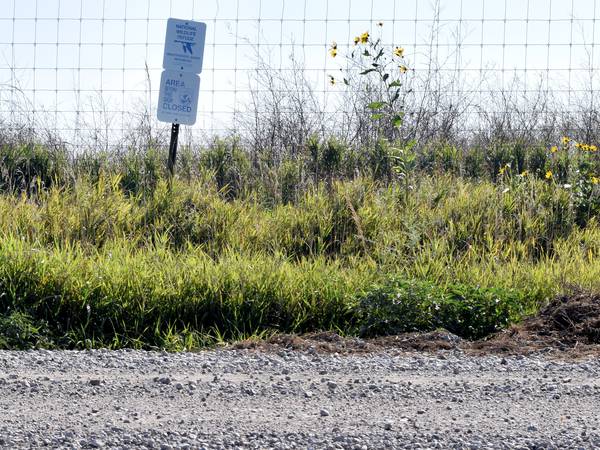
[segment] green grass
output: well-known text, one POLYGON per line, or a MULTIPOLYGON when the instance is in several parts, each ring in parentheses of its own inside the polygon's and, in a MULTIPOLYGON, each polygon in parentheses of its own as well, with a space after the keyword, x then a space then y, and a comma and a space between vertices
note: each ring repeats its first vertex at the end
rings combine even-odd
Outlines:
MULTIPOLYGON (((169 189, 156 153, 130 154, 120 162, 89 155, 76 161, 61 154, 56 161, 37 146, 19 155, 16 149, 4 154, 0 194, 0 348, 55 347, 81 348, 102 346, 148 348, 191 349, 221 341, 274 333, 331 330, 344 334, 368 336, 442 327, 467 338, 479 338, 522 318, 571 285, 600 289, 600 227, 597 214, 597 185, 575 184, 577 173, 565 174, 572 185, 544 178, 545 165, 530 177, 508 173, 489 177, 483 168, 477 177, 466 166, 474 155, 454 149, 421 153, 414 168, 404 165, 405 174, 381 173, 381 164, 357 174, 342 164, 350 158, 338 144, 328 149, 343 153, 319 168, 323 175, 307 174, 300 161, 289 159, 278 166, 250 165, 241 149, 220 145, 197 158, 183 153, 179 177, 169 189), (52 175, 40 175, 48 167, 52 175)), ((540 164, 535 147, 522 159, 540 164)))

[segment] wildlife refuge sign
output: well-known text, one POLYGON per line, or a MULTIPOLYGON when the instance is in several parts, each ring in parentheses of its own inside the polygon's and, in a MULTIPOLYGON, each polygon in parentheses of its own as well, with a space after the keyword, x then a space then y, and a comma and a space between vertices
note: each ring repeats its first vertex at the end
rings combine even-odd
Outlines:
POLYGON ((206 30, 206 23, 169 18, 167 24, 163 61, 163 71, 161 77, 159 99, 157 111, 158 120, 175 124, 193 125, 196 121, 200 80, 198 74, 202 71, 202 67, 206 30))
POLYGON ((170 18, 167 22, 167 27, 163 60, 163 71, 161 75, 159 99, 157 110, 157 116, 159 121, 172 123, 168 160, 167 165, 170 176, 173 177, 178 143, 179 124, 192 125, 196 122, 200 79, 198 75, 202 71, 202 66, 206 32, 206 23, 170 18))

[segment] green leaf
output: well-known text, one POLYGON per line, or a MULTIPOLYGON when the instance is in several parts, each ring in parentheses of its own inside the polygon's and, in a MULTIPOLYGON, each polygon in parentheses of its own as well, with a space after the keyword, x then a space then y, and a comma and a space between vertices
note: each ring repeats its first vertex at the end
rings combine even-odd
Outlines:
POLYGON ((378 120, 382 118, 383 116, 383 114, 381 113, 371 114, 371 119, 376 120, 378 120))
POLYGON ((400 80, 396 80, 392 82, 389 86, 390 88, 393 87, 398 87, 402 86, 402 82, 401 84, 400 80))
POLYGON ((383 75, 383 80, 384 82, 387 81, 388 77, 389 79, 389 74, 387 73, 383 75))
POLYGON ((365 49, 363 53, 363 56, 371 56, 370 52, 369 51, 365 49))
POLYGON ((373 102, 366 106, 370 109, 373 110, 378 110, 385 106, 386 104, 386 102, 380 101, 376 101, 378 102, 373 102))
POLYGON ((392 97, 391 103, 394 103, 399 97, 400 93, 400 89, 396 89, 396 91, 393 98, 392 97))
POLYGON ((360 75, 365 75, 372 72, 376 71, 376 69, 370 68, 372 69, 368 69, 362 72, 360 72, 360 75))
POLYGON ((345 78, 343 80, 344 84, 348 86, 349 85, 349 81, 345 78))
POLYGON ((402 123, 402 116, 398 114, 393 117, 392 122, 394 127, 400 127, 402 123))

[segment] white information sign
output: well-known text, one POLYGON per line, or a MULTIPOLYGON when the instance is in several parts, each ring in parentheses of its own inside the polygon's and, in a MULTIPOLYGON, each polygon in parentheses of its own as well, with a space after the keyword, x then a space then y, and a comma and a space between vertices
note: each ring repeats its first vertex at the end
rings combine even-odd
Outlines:
POLYGON ((170 18, 167 20, 167 28, 163 60, 163 68, 165 69, 196 73, 200 73, 202 70, 203 57, 206 33, 206 23, 170 18))
POLYGON ((188 72, 184 72, 173 70, 164 70, 161 76, 159 100, 157 114, 159 120, 176 124, 193 125, 196 121, 200 80, 197 74, 188 72))

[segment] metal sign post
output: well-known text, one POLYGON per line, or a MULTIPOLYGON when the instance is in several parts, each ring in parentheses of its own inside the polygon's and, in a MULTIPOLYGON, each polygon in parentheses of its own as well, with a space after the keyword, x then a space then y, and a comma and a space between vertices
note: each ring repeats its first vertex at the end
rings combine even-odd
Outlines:
POLYGON ((157 117, 159 121, 168 122, 172 124, 167 166, 170 178, 173 178, 177 151, 179 128, 179 124, 193 125, 196 121, 200 80, 198 75, 202 69, 203 56, 206 31, 206 24, 199 22, 168 18, 163 61, 163 71, 161 77, 157 117))
POLYGON ((170 143, 169 148, 168 163, 167 165, 169 174, 172 179, 173 176, 177 150, 179 129, 179 124, 173 122, 171 129, 170 143))

